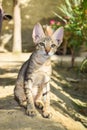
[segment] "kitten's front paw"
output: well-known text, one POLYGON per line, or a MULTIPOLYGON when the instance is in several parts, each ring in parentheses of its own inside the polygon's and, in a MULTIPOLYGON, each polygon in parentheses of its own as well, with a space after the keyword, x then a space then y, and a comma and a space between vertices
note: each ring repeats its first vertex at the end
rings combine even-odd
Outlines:
POLYGON ((36 107, 40 109, 43 109, 44 105, 42 101, 36 101, 35 104, 36 107))
POLYGON ((35 116, 36 116, 36 110, 34 109, 27 109, 26 112, 27 115, 32 117, 35 116))
POLYGON ((50 112, 46 112, 48 111, 44 112, 43 111, 42 116, 45 118, 51 118, 52 117, 52 113, 50 112))

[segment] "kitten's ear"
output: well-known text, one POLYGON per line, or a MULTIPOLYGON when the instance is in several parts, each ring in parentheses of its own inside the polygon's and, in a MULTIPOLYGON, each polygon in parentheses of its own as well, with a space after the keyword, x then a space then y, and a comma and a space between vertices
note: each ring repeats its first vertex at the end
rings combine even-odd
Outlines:
POLYGON ((64 30, 64 29, 65 28, 61 27, 57 29, 52 36, 52 39, 56 42, 58 43, 58 48, 60 46, 63 40, 64 30))
POLYGON ((37 23, 34 27, 33 31, 32 36, 34 43, 38 43, 38 42, 42 37, 46 37, 45 36, 42 26, 41 27, 40 23, 37 23))

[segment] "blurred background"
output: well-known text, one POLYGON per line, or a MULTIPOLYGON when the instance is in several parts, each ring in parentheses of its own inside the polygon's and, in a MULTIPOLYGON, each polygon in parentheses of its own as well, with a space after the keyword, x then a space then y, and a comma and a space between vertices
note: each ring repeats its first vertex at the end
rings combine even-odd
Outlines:
POLYGON ((58 48, 58 50, 56 54, 61 55, 71 55, 72 67, 74 64, 74 60, 76 56, 87 56, 87 35, 86 37, 87 31, 87 1, 85 0, 43 0, 45 1, 41 0, 12 0, 6 1, 8 0, 0 0, 0 4, 3 11, 6 15, 10 15, 13 17, 11 18, 6 20, 6 18, 2 20, 2 26, 0 38, 0 52, 7 52, 20 53, 25 52, 23 53, 32 52, 34 49, 34 45, 32 39, 32 32, 34 25, 38 22, 40 22, 43 27, 44 31, 50 31, 49 27, 50 28, 54 31, 61 26, 64 26, 65 31, 64 35, 64 39, 62 44, 60 48, 58 48))
MULTIPOLYGON (((8 40, 10 41, 6 44, 5 48, 9 51, 19 51, 20 53, 21 49, 17 50, 16 49, 16 48, 13 50, 13 37, 14 31, 13 33, 14 27, 14 22, 17 22, 20 16, 21 22, 21 33, 22 43, 21 43, 22 45, 22 52, 29 52, 33 50, 34 44, 32 42, 32 30, 34 26, 37 22, 39 22, 43 25, 50 24, 50 20, 52 19, 54 20, 59 18, 55 16, 53 12, 58 12, 58 5, 59 7, 61 3, 64 3, 64 0, 43 0, 45 1, 41 0, 12 0, 6 1, 8 0, 2 0, 2 3, 4 11, 5 12, 11 15, 12 15, 13 19, 9 21, 3 21, 2 32, 1 36, 2 35, 8 34, 10 35, 11 33, 12 37, 8 40), (18 12, 17 14, 15 14, 14 10, 15 11, 14 7, 15 9, 16 4, 19 6, 16 10, 20 10, 20 14, 18 16, 18 12), (15 16, 13 15, 16 15, 16 20, 14 18, 15 16), (17 3, 14 2, 17 1, 17 3), (21 1, 23 2, 20 2, 21 1)), ((17 28, 19 27, 19 23, 18 22, 17 28)), ((19 44, 18 42, 17 44, 19 44)))

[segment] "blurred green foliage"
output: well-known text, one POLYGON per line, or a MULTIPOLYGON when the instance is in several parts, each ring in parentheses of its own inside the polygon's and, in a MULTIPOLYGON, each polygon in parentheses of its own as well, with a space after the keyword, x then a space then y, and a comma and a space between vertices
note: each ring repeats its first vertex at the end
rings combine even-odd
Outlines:
POLYGON ((73 47, 76 51, 76 49, 80 48, 81 45, 85 43, 86 46, 87 44, 87 35, 86 37, 87 31, 87 0, 65 0, 65 5, 62 4, 60 7, 58 7, 61 11, 63 14, 61 18, 64 22, 65 20, 65 31, 69 31, 70 35, 69 39, 69 43, 68 46, 73 47))

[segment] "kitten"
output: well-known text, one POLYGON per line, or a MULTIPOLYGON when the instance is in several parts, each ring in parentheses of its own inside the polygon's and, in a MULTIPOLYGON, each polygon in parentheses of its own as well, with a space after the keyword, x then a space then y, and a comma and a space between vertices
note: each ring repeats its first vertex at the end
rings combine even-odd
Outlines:
POLYGON ((61 44, 62 43, 64 30, 63 27, 61 27, 55 31, 51 37, 47 36, 45 36, 44 32, 41 25, 39 23, 34 26, 32 37, 36 47, 35 51, 31 54, 30 58, 23 64, 20 70, 17 78, 16 85, 14 90, 14 94, 16 98, 19 102, 21 106, 26 106, 26 111, 27 115, 31 116, 35 116, 36 115, 36 111, 35 107, 42 109, 42 116, 46 118, 50 118, 51 117, 51 113, 49 108, 50 106, 50 98, 49 94, 50 90, 50 82, 52 69, 51 68, 51 64, 50 57, 55 53, 57 49, 61 44))

